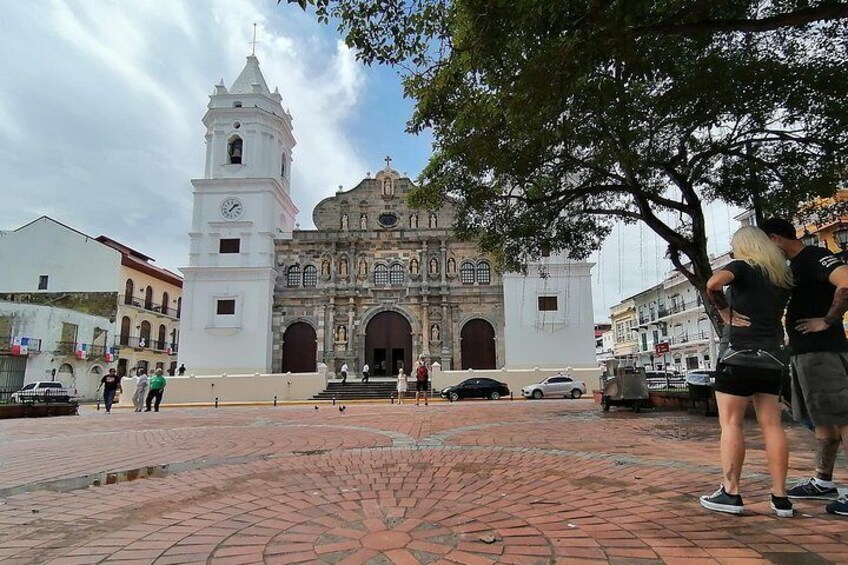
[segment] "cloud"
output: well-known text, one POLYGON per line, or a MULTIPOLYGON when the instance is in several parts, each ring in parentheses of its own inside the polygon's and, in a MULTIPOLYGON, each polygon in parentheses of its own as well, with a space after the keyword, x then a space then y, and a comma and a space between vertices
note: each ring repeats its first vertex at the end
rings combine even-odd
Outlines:
POLYGON ((367 81, 366 71, 330 29, 295 7, 262 0, 238 0, 143 2, 53 0, 48 3, 13 2, 6 6, 0 25, 0 67, 8 80, 0 81, 0 187, 6 205, 0 208, 0 229, 13 229, 44 213, 92 235, 105 234, 156 257, 160 264, 172 270, 187 264, 192 197, 190 179, 203 176, 205 127, 200 123, 213 87, 222 77, 229 86, 243 67, 256 21, 259 31, 257 56, 270 87, 279 86, 284 105, 292 111, 298 143, 294 150, 293 193, 303 227, 311 227, 311 207, 341 184, 348 186, 360 180, 366 168, 354 140, 346 132, 345 123, 356 116, 367 81))

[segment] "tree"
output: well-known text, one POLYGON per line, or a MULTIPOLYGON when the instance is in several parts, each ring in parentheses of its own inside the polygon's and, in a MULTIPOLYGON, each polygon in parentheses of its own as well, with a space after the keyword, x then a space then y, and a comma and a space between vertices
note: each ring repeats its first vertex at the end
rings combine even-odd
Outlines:
MULTIPOLYGON (((759 213, 793 214, 806 201, 833 194, 848 172, 848 39, 848 2, 800 0, 522 0, 288 0, 304 6, 313 4, 322 22, 337 21, 341 31, 363 62, 395 65, 402 69, 405 93, 418 101, 408 129, 414 133, 432 127, 436 149, 411 200, 417 206, 436 207, 447 197, 455 200, 459 208, 458 235, 477 238, 503 269, 518 269, 545 251, 564 251, 581 259, 597 247, 616 221, 644 223, 667 242, 671 262, 703 295, 711 270, 702 204, 718 199, 742 207, 754 205, 759 213)), ((708 307, 713 324, 721 326, 720 318, 708 307)))

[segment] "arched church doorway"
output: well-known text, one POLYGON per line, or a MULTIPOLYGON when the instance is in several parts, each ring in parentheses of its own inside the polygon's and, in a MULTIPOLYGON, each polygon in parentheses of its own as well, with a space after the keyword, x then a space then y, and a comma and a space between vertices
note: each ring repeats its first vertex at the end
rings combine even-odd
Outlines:
POLYGON ((399 313, 386 311, 379 313, 370 320, 366 328, 365 349, 365 362, 371 366, 371 374, 375 376, 388 376, 395 375, 402 366, 408 375, 412 366, 412 329, 406 318, 399 313))
POLYGON ((490 323, 482 319, 473 319, 466 323, 461 330, 461 369, 496 369, 495 337, 494 329, 490 323))
POLYGON ((313 372, 317 371, 317 338, 315 330, 309 324, 302 322, 297 322, 288 326, 283 335, 282 358, 282 372, 302 373, 313 372))

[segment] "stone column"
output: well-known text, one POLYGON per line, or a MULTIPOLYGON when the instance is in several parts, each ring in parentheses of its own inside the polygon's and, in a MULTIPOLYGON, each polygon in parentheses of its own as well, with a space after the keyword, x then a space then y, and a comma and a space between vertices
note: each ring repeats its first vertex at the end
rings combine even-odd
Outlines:
POLYGON ((427 358, 430 354, 429 345, 430 334, 429 329, 429 302, 426 292, 422 295, 421 306, 421 332, 423 344, 423 348, 422 352, 427 358))
POLYGON ((350 352, 354 350, 351 346, 352 341, 354 338, 354 328, 355 306, 355 299, 351 296, 348 303, 348 321, 347 342, 345 346, 346 351, 350 352))
POLYGON ((441 252, 441 267, 440 265, 441 281, 442 285, 445 285, 447 282, 446 272, 447 266, 447 250, 446 241, 442 239, 440 248, 441 252))

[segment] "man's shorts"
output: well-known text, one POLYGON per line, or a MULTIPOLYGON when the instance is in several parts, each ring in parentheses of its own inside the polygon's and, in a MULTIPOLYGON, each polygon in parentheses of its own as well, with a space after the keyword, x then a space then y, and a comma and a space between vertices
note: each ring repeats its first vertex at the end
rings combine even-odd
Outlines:
POLYGON ((848 352, 810 352, 791 356, 790 363, 792 378, 792 410, 794 418, 798 421, 810 420, 817 426, 848 426, 848 352))
POLYGON ((416 380, 416 392, 424 392, 428 391, 428 381, 426 380, 416 380))
POLYGON ((749 397, 755 394, 765 394, 780 395, 782 386, 782 375, 780 371, 757 368, 723 365, 716 374, 714 388, 718 392, 743 397, 749 397))

